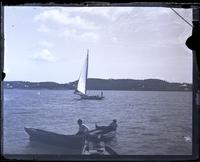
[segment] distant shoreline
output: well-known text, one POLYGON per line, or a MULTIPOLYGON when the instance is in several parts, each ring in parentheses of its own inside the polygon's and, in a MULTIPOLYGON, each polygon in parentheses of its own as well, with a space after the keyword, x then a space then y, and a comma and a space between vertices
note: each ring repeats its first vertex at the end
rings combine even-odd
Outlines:
MULTIPOLYGON (((90 78, 92 79, 88 79, 87 85, 87 89, 90 90, 106 90, 127 91, 192 91, 192 84, 186 83, 171 83, 163 80, 155 79, 136 80, 132 79, 98 79, 90 78)), ((52 90, 72 90, 76 89, 77 81, 62 84, 54 82, 38 82, 18 81, 4 81, 4 89, 19 89, 34 90, 32 89, 39 90, 43 89, 52 90)))
MULTIPOLYGON (((90 91, 104 91, 102 92, 107 91, 119 91, 130 92, 128 91, 135 92, 133 91, 138 92, 192 92, 192 90, 176 90, 178 91, 174 90, 87 90, 90 91)), ((43 90, 56 91, 54 90, 61 91, 72 91, 74 90, 64 89, 41 89, 43 88, 39 89, 26 89, 14 88, 10 89, 12 88, 8 89, 10 88, 5 88, 5 90, 23 90, 27 91, 32 90, 43 90)))

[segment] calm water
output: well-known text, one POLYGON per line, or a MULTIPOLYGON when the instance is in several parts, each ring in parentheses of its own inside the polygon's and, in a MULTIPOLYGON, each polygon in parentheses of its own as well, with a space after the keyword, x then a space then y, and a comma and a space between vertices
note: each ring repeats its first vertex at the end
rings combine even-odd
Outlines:
MULTIPOLYGON (((118 133, 116 138, 108 144, 119 154, 126 155, 187 155, 192 153, 192 92, 155 92, 133 91, 104 91, 105 99, 100 101, 90 100, 77 100, 77 97, 73 93, 73 91, 51 90, 4 90, 4 147, 4 154, 67 154, 67 151, 59 148, 52 148, 44 149, 37 147, 30 146, 28 136, 24 130, 24 127, 32 127, 56 132, 64 134, 74 134, 78 131, 77 119, 80 118, 93 130, 95 123, 100 125, 109 124, 114 118, 118 120, 118 133)), ((99 93, 94 91, 90 93, 96 94, 99 93)))

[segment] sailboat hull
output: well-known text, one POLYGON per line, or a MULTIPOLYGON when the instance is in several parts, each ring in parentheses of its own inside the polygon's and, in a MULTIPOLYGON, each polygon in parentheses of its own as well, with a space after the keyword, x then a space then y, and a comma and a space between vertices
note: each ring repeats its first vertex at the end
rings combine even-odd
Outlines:
POLYGON ((105 97, 101 96, 91 96, 85 95, 81 95, 81 99, 86 100, 101 100, 105 97))

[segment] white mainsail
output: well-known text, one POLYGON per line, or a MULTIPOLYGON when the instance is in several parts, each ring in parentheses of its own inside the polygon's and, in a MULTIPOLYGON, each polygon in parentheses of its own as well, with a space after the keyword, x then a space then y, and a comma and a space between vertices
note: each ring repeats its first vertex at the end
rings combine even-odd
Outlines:
POLYGON ((87 49, 87 56, 84 63, 82 70, 80 74, 78 83, 77 88, 77 90, 83 94, 86 94, 86 85, 87 81, 88 67, 88 56, 89 58, 88 54, 89 56, 89 52, 87 49))

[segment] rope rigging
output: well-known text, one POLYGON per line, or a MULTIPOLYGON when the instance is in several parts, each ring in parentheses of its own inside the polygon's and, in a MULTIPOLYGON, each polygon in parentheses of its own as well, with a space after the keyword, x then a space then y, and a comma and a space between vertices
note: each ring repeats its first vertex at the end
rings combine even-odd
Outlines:
POLYGON ((192 27, 194 26, 188 22, 185 18, 180 15, 177 11, 172 8, 169 8, 176 14, 189 25, 192 27))

